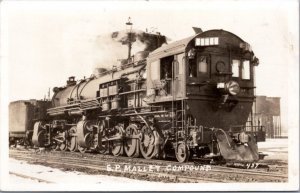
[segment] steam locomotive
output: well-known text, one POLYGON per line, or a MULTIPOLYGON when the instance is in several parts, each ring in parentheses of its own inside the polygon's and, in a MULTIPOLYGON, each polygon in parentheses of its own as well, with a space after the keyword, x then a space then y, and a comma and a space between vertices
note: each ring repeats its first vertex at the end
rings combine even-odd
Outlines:
POLYGON ((65 86, 53 88, 54 95, 47 111, 40 111, 44 116, 36 119, 33 127, 28 129, 32 134, 32 143, 37 147, 48 147, 65 151, 96 151, 103 154, 110 153, 115 156, 142 157, 146 159, 174 157, 180 162, 185 162, 192 158, 230 161, 253 162, 259 160, 259 155, 256 138, 254 134, 245 130, 246 123, 251 112, 253 103, 255 99, 254 69, 259 63, 249 44, 236 35, 224 30, 209 30, 167 45, 159 45, 152 51, 142 51, 127 59, 122 66, 107 71, 99 69, 98 73, 88 78, 76 81, 74 76, 69 78, 65 86))

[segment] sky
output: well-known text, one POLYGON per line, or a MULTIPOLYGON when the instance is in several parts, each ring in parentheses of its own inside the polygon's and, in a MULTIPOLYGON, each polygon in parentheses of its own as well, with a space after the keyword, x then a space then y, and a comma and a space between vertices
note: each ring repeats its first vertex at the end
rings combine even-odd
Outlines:
POLYGON ((202 1, 197 1, 49 1, 3 1, 1 5, 1 72, 1 96, 5 96, 8 102, 16 100, 33 98, 42 99, 51 87, 64 86, 68 77, 72 75, 80 79, 91 75, 95 66, 111 67, 113 62, 117 62, 117 58, 108 57, 111 51, 118 52, 119 56, 126 55, 126 47, 124 46, 117 50, 112 47, 113 42, 106 41, 112 31, 124 30, 128 17, 132 18, 133 28, 139 30, 149 30, 159 32, 169 38, 170 42, 185 38, 194 34, 192 27, 199 27, 203 30, 220 29, 226 30, 236 34, 251 45, 254 52, 261 62, 256 70, 256 94, 270 96, 281 97, 282 121, 283 127, 287 128, 289 123, 295 127, 298 123, 295 106, 298 102, 298 79, 299 69, 298 55, 299 51, 298 26, 298 6, 297 1, 288 0, 284 1, 279 0, 265 1, 246 0, 240 1, 202 1))

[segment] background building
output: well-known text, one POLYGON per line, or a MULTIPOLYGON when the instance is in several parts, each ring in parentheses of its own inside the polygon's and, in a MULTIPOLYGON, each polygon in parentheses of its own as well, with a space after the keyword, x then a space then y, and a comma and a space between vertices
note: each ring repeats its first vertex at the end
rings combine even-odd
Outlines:
POLYGON ((281 123, 280 102, 280 97, 279 97, 278 97, 256 96, 256 101, 253 106, 253 125, 262 126, 264 126, 267 138, 278 138, 282 137, 281 123))

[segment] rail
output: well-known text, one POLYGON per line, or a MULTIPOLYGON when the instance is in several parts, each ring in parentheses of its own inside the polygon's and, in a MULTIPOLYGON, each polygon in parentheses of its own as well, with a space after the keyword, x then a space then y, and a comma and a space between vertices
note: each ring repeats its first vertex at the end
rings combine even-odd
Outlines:
MULTIPOLYGON (((168 181, 167 182, 240 182, 284 182, 288 181, 287 172, 279 173, 280 172, 269 172, 270 168, 255 169, 247 170, 248 169, 231 168, 224 166, 219 166, 211 165, 209 170, 205 171, 185 171, 177 172, 169 169, 173 167, 180 168, 189 167, 187 168, 198 167, 193 163, 180 163, 172 161, 152 160, 147 160, 139 158, 118 157, 98 154, 90 154, 86 153, 84 157, 82 153, 66 152, 55 152, 41 153, 23 150, 18 150, 10 149, 10 157, 17 159, 29 161, 33 163, 57 167, 76 168, 88 173, 88 170, 101 172, 102 174, 119 175, 124 172, 112 171, 107 171, 107 165, 110 164, 111 166, 116 165, 121 166, 128 165, 132 165, 138 168, 149 167, 149 165, 161 168, 158 172, 140 171, 133 172, 134 179, 138 176, 143 177, 147 176, 151 181, 154 177, 158 180, 162 180, 161 176, 168 181)), ((129 176, 126 172, 124 178, 129 176)), ((285 167, 287 171, 287 166, 285 167)))

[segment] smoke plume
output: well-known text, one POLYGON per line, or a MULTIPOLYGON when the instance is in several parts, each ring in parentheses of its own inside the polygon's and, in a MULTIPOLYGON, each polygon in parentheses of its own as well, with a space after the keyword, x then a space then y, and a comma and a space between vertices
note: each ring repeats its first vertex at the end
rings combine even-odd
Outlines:
MULTIPOLYGON (((128 42, 129 38, 128 33, 124 30, 99 35, 99 31, 98 26, 92 25, 92 23, 86 22, 76 23, 71 24, 64 29, 64 33, 62 37, 62 43, 61 45, 63 49, 62 54, 63 58, 62 59, 61 71, 67 72, 68 75, 74 75, 78 78, 91 75, 91 73, 96 74, 99 72, 98 68, 102 68, 110 70, 114 66, 121 66, 121 60, 127 59, 128 55, 128 42), (75 30, 79 33, 74 33, 75 30)), ((152 34, 144 32, 140 30, 132 30, 130 34, 130 38, 132 42, 131 56, 140 51, 152 51, 166 42, 166 37, 158 34, 152 34)))
POLYGON ((132 44, 131 56, 140 51, 152 51, 157 48, 166 43, 166 37, 159 34, 151 34, 144 32, 140 30, 133 30, 130 34, 125 31, 120 31, 114 32, 110 34, 97 36, 96 41, 96 46, 98 51, 96 63, 95 68, 106 68, 111 69, 113 65, 117 66, 120 64, 120 60, 127 59, 128 55, 128 43, 130 39, 133 43, 132 44))

